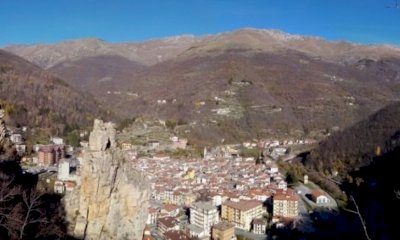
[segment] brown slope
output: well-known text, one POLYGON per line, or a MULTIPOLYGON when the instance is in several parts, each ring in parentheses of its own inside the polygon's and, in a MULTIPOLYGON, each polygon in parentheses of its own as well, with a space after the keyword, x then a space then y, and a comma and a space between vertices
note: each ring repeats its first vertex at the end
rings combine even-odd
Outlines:
POLYGON ((129 98, 124 95, 104 94, 103 103, 115 108, 124 116, 146 116, 167 119, 182 120, 192 123, 194 132, 198 132, 202 135, 231 139, 261 135, 266 136, 273 134, 279 135, 286 134, 297 135, 323 129, 329 129, 335 126, 342 127, 347 126, 375 111, 389 102, 400 99, 399 79, 394 72, 400 72, 400 61, 396 59, 387 59, 378 61, 362 60, 353 64, 338 64, 322 60, 294 51, 281 51, 277 53, 256 52, 243 49, 228 49, 222 53, 211 56, 194 57, 172 60, 161 63, 144 70, 137 75, 129 88, 120 90, 138 93, 138 97, 129 98), (219 109, 229 109, 230 113, 225 116, 216 112, 219 109), (166 104, 158 104, 157 100, 166 100, 166 104), (370 62, 368 66, 364 66, 365 61, 370 62), (212 130, 204 131, 198 130, 203 128, 212 130), (217 101, 215 97, 223 99, 217 101))
POLYGON ((85 58, 73 61, 65 61, 49 69, 53 73, 57 76, 63 79, 73 86, 85 92, 88 91, 94 95, 101 94, 108 91, 114 91, 125 88, 134 78, 135 74, 145 67, 138 63, 129 60, 123 57, 112 55, 103 55, 101 56, 97 56, 85 58))
POLYGON ((100 55, 117 55, 145 65, 151 65, 173 58, 194 44, 202 41, 202 37, 198 38, 188 35, 141 42, 123 43, 116 44, 108 43, 102 40, 96 39, 83 39, 67 41, 55 44, 21 45, 14 45, 6 47, 5 50, 9 51, 30 61, 46 69, 54 66, 65 61, 72 61, 100 55))
POLYGON ((60 133, 67 125, 71 126, 82 127, 90 123, 91 119, 101 113, 95 101, 91 98, 72 88, 61 80, 53 76, 49 73, 21 58, 4 51, 0 50, 0 98, 3 104, 9 106, 8 110, 15 123, 44 128, 50 127, 56 132, 60 133))
POLYGON ((400 103, 396 102, 388 105, 378 111, 352 126, 334 134, 321 142, 319 146, 311 152, 309 158, 305 160, 305 164, 322 172, 326 169, 339 172, 340 177, 344 177, 350 172, 358 168, 368 165, 373 158, 392 150, 400 145, 400 128, 399 124, 400 118, 400 103), (377 150, 379 146, 379 154, 377 150))
POLYGON ((245 49, 276 53, 281 51, 292 50, 304 53, 311 56, 320 58, 326 61, 343 62, 354 62, 366 58, 375 59, 395 57, 400 57, 400 48, 384 45, 368 45, 356 44, 344 41, 328 41, 321 38, 309 36, 295 35, 290 34, 277 30, 270 30, 246 28, 231 32, 214 35, 203 39, 203 41, 197 43, 187 50, 179 55, 182 56, 191 56, 208 55, 213 56, 222 52, 228 49, 245 49))

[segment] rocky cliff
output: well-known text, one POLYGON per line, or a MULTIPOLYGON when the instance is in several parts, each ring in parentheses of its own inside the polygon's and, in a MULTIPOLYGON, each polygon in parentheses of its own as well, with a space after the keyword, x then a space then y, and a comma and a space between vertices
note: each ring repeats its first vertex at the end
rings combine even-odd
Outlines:
POLYGON ((5 110, 1 109, 1 105, 0 107, 0 146, 2 146, 6 143, 7 139, 7 130, 3 119, 4 117, 4 111, 5 110))
POLYGON ((121 150, 116 147, 115 138, 116 133, 114 124, 110 123, 104 123, 100 120, 95 120, 94 127, 89 139, 89 148, 84 151, 81 164, 81 186, 76 190, 65 197, 67 214, 70 218, 72 222, 72 230, 75 237, 86 239, 141 239, 145 225, 150 194, 149 184, 141 174, 134 169, 121 150))
POLYGON ((14 160, 16 155, 14 153, 12 146, 13 146, 11 140, 10 142, 9 136, 4 119, 4 110, 3 110, 0 105, 0 161, 7 160, 14 160))

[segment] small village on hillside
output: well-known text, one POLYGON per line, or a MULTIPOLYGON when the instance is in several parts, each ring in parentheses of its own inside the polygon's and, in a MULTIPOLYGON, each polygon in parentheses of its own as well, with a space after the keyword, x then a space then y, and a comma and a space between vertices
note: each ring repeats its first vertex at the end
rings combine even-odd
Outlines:
MULTIPOLYGON (((238 144, 224 144, 204 148, 200 156, 182 153, 190 153, 191 146, 188 145, 188 140, 172 134, 158 132, 160 140, 152 136, 139 144, 137 140, 133 139, 134 133, 125 132, 120 134, 118 145, 129 157, 132 165, 147 177, 151 185, 151 200, 143 239, 218 239, 222 240, 241 239, 265 239, 271 230, 286 228, 311 228, 309 214, 315 208, 328 208, 333 211, 337 206, 334 199, 309 180, 306 174, 300 182, 294 184, 288 183, 285 174, 278 166, 278 161, 291 161, 294 155, 291 149, 315 143, 314 140, 306 139, 266 140, 250 141, 238 144), (244 154, 258 152, 261 154, 244 154)), ((64 139, 59 137, 50 137, 48 144, 39 144, 33 145, 31 154, 27 154, 24 139, 27 127, 8 129, 10 137, 22 159, 23 171, 36 174, 52 188, 55 193, 65 194, 80 185, 80 169, 83 164, 81 155, 89 145, 84 139, 88 132, 82 132, 80 146, 75 148, 64 143, 64 139)))

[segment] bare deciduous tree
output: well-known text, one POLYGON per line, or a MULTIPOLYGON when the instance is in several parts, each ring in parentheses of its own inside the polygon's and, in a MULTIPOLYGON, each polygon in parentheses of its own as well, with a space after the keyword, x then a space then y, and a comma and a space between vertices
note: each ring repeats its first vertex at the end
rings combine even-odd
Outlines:
POLYGON ((22 212, 18 212, 18 214, 22 214, 22 218, 16 218, 17 228, 19 239, 21 239, 24 237, 26 228, 29 224, 40 223, 45 222, 44 214, 41 208, 42 202, 41 198, 43 194, 35 190, 22 191, 22 204, 20 204, 18 211, 22 210, 22 212))
POLYGON ((363 227, 364 233, 365 236, 367 240, 371 240, 371 239, 368 233, 366 223, 360 212, 359 207, 354 198, 351 194, 350 196, 350 200, 354 203, 356 210, 344 209, 345 210, 352 213, 357 214, 360 220, 363 227))

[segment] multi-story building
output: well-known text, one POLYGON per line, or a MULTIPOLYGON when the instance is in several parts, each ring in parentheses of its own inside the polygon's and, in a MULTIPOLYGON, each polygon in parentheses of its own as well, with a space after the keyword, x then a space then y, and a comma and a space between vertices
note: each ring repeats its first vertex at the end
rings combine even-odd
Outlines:
POLYGON ((146 222, 146 224, 156 224, 157 222, 157 221, 160 211, 158 208, 151 207, 148 209, 149 215, 148 213, 148 218, 146 222))
POLYGON ((176 218, 172 217, 165 217, 163 218, 159 218, 157 221, 157 227, 160 235, 164 237, 164 233, 171 230, 179 230, 179 223, 176 218))
POLYGON ((253 233, 258 234, 264 234, 266 233, 267 223, 266 219, 262 218, 258 218, 253 220, 253 230, 252 228, 253 233))
POLYGON ((193 203, 190 209, 190 223, 197 226, 201 228, 210 236, 211 226, 219 222, 219 215, 217 207, 212 204, 212 202, 197 202, 193 203))
POLYGON ((40 165, 49 166, 58 163, 60 159, 64 157, 65 153, 64 149, 64 145, 46 145, 48 146, 43 146, 39 148, 38 155, 38 162, 40 165))
POLYGON ((46 146, 40 148, 38 154, 38 161, 39 165, 43 165, 47 166, 52 165, 55 163, 55 158, 53 150, 51 147, 46 146))
POLYGON ((56 177, 60 180, 69 180, 70 176, 70 164, 69 162, 64 160, 65 161, 61 161, 58 167, 58 177, 56 177))
POLYGON ((236 227, 234 225, 227 222, 220 222, 212 227, 212 239, 215 240, 232 240, 236 239, 235 231, 234 227, 236 227))
POLYGON ((299 213, 299 198, 297 194, 293 191, 289 191, 280 193, 274 195, 273 200, 273 215, 274 217, 293 218, 297 218, 299 213))
POLYGON ((238 201, 226 201, 222 204, 221 215, 221 219, 233 224, 237 227, 249 231, 251 227, 251 223, 253 219, 261 217, 266 211, 264 207, 262 202, 257 200, 242 200, 238 201))

